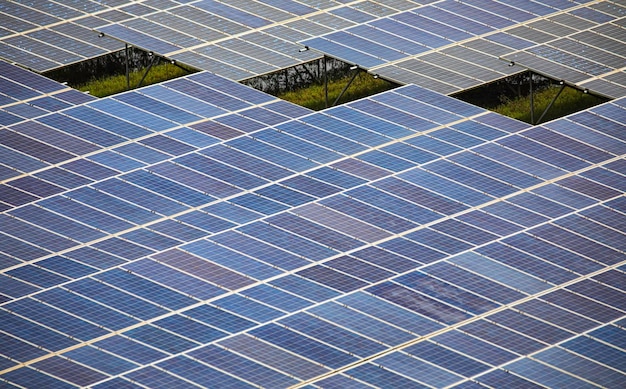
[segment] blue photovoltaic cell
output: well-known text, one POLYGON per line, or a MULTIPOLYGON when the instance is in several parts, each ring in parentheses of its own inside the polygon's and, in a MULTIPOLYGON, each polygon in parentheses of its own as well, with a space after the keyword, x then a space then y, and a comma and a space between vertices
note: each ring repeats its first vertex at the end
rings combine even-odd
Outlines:
POLYGON ((332 268, 364 280, 370 282, 376 282, 390 277, 394 274, 380 268, 369 264, 348 256, 343 256, 325 263, 325 265, 332 268))
POLYGON ((384 210, 395 214, 402 217, 421 224, 433 221, 439 218, 439 215, 427 209, 412 203, 375 189, 369 186, 363 186, 347 192, 348 195, 361 201, 371 204, 384 210))
POLYGON ((251 189, 266 183, 264 179, 226 165, 213 160, 196 154, 190 154, 174 160, 175 162, 189 168, 193 169, 227 183, 233 185, 246 189, 251 189))
POLYGON ((512 267, 535 276, 540 279, 544 279, 555 284, 562 283, 571 280, 577 276, 566 269, 559 268, 550 263, 534 257, 497 242, 480 248, 475 251, 481 254, 512 267))
MULTIPOLYGON (((413 169, 407 172, 397 176, 412 183, 441 194, 452 199, 474 206, 490 201, 492 199, 483 193, 459 184, 456 182, 439 176, 427 171, 420 169, 413 169)), ((427 169, 431 165, 427 165, 423 168, 427 169)))
POLYGON ((107 376, 81 365, 67 359, 56 356, 39 361, 33 364, 33 366, 40 371, 46 372, 53 375, 80 386, 86 386, 107 378, 107 376))
POLYGON ((283 269, 292 270, 311 263, 307 260, 267 244, 234 231, 229 231, 214 236, 209 239, 237 251, 248 255, 264 262, 283 269))
POLYGON ((459 322, 469 318, 471 315, 426 296, 426 295, 417 293, 399 284, 388 281, 371 287, 365 290, 384 299, 392 302, 425 316, 442 323, 450 324, 459 322))
POLYGON ((307 280, 301 277, 294 275, 288 275, 269 282, 272 285, 297 295, 316 302, 324 301, 337 296, 341 293, 316 283, 307 280))
POLYGON ((127 260, 133 260, 150 254, 154 252, 153 250, 146 248, 130 242, 130 241, 114 237, 103 241, 93 244, 93 248, 110 253, 127 260))
MULTIPOLYGON (((11 358, 17 361, 26 361, 40 357, 48 353, 47 351, 29 344, 14 337, 0 333, 0 339, 2 342, 3 348, 1 353, 3 356, 11 358)), ((11 367, 14 363, 5 358, 1 358, 1 364, 7 367, 11 367)))
POLYGON ((254 280, 205 260, 177 249, 173 249, 162 253, 154 255, 155 259, 184 272, 191 273, 196 277, 200 278, 227 289, 237 289, 250 284, 254 282, 254 280))
POLYGON ((203 387, 209 387, 213 385, 229 388, 239 388, 246 389, 255 387, 253 386, 212 368, 184 356, 179 356, 162 362, 157 365, 165 370, 194 382, 203 387))
POLYGON ((74 361, 81 363, 111 375, 116 375, 135 368, 138 366, 133 363, 120 358, 92 347, 82 347, 68 352, 63 355, 74 361))
POLYGON ((552 225, 544 225, 532 230, 532 233, 550 242, 567 248, 602 263, 612 265, 623 261, 626 257, 622 254, 605 246, 552 225))
POLYGON ((594 388, 595 385, 590 384, 535 361, 526 358, 509 364, 504 368, 547 387, 552 387, 559 386, 585 388, 594 388))
POLYGON ((524 297, 524 294, 485 278, 461 269, 446 262, 440 262, 424 268, 421 271, 436 277, 459 286, 479 295, 483 296, 500 303, 509 303, 515 301, 524 297))
MULTIPOLYGON (((365 222, 394 233, 399 233, 413 228, 416 226, 406 220, 385 212, 342 195, 338 195, 321 201, 322 205, 332 208, 340 212, 354 217, 365 222)), ((379 239, 386 234, 377 234, 379 239)))
POLYGON ((438 387, 448 386, 462 379, 461 377, 456 375, 441 368, 430 364, 418 359, 407 355, 403 353, 396 352, 385 356, 376 360, 376 363, 382 366, 386 369, 395 371, 420 382, 438 387))
POLYGON ((317 362, 332 368, 338 368, 352 362, 357 361, 355 357, 303 336, 275 324, 269 324, 251 331, 250 334, 254 336, 317 362))
POLYGON ((603 266, 571 252, 565 250, 546 242, 525 234, 521 234, 505 239, 503 242, 517 249, 522 250, 528 253, 539 257, 544 260, 548 261, 580 274, 587 274, 602 268, 603 266))
POLYGON ((247 290, 243 294, 248 297, 287 312, 293 312, 307 307, 313 303, 282 291, 280 289, 271 287, 265 284, 262 284, 247 290))
POLYGON ((213 285, 203 281, 188 274, 183 273, 164 265, 148 259, 144 259, 126 265, 125 268, 134 272, 143 277, 146 277, 175 290, 179 290, 189 296, 201 299, 209 299, 218 296, 226 291, 213 285))
POLYGON ((135 169, 146 165, 134 159, 129 158, 117 153, 110 151, 105 151, 91 156, 90 155, 89 159, 98 163, 119 171, 123 172, 135 169))
POLYGON ((77 341, 73 340, 66 336, 53 331, 11 314, 5 311, 0 311, 0 329, 35 345, 51 351, 56 351, 76 345, 77 341))
POLYGON ((380 321, 358 312, 341 306, 333 302, 329 302, 310 309, 309 312, 351 330, 388 345, 397 345, 406 342, 416 337, 405 331, 393 327, 380 321))
MULTIPOLYGON (((158 131, 166 130, 175 127, 176 124, 171 121, 163 119, 159 117, 132 105, 133 104, 128 105, 114 99, 102 99, 91 103, 87 106, 107 112, 115 113, 118 118, 124 119, 132 123, 158 131)), ((123 96, 124 95, 117 95, 116 97, 123 96)), ((121 100, 124 101, 123 97, 121 100)))
POLYGON ((153 133, 146 129, 97 110, 89 108, 86 106, 80 106, 64 111, 64 113, 74 118, 91 124, 129 139, 134 139, 153 133))
POLYGON ((599 364, 576 355, 557 348, 552 348, 534 356, 541 361, 593 382, 601 385, 605 387, 618 387, 625 380, 626 376, 599 364))
POLYGON ((129 42, 142 48, 154 50, 156 53, 164 54, 179 50, 180 48, 146 34, 140 32, 120 25, 113 24, 107 26, 99 27, 100 32, 113 36, 126 42, 129 42))
POLYGON ((265 279, 282 273, 282 272, 262 263, 213 243, 201 240, 196 242, 181 246, 184 250, 192 253, 212 261, 218 264, 257 279, 265 279))
MULTIPOLYGON (((132 224, 84 205, 80 203, 61 196, 56 196, 39 202, 38 205, 51 210, 62 214, 70 218, 110 233, 120 232, 133 226, 132 224)), ((124 216, 129 216, 125 214, 124 216)))
POLYGON ((312 197, 277 184, 259 190, 256 193, 268 198, 272 199, 290 206, 297 206, 316 200, 312 197))
MULTIPOLYGON (((51 287, 62 283, 70 280, 69 279, 55 274, 35 266, 27 265, 6 272, 6 274, 23 281, 25 281, 34 285, 45 288, 51 287)), ((13 293, 9 292, 7 293, 10 295, 13 293)))
POLYGON ((316 266, 305 269, 295 274, 314 281, 345 293, 352 291, 367 285, 367 283, 320 265, 316 265, 316 266))
POLYGON ((450 236, 428 229, 421 229, 417 231, 406 235, 405 237, 412 240, 449 254, 456 254, 460 252, 465 251, 473 247, 474 246, 450 236))
POLYGON ((94 343, 93 346, 107 351, 136 363, 143 364, 148 364, 164 358, 168 355, 166 354, 120 335, 117 335, 94 343))
POLYGON ((91 297, 95 300, 141 319, 153 318, 168 313, 165 309, 144 301, 127 293, 118 290, 91 279, 87 278, 67 285, 67 289, 79 294, 91 297))
POLYGON ((488 319, 503 326, 513 329, 525 335, 550 344, 558 343, 572 336, 572 333, 546 323, 521 313, 516 312, 512 310, 504 310, 489 316, 488 319))
POLYGON ((105 237, 104 233, 80 224, 55 214, 32 205, 28 205, 14 210, 10 213, 14 216, 52 231, 54 231, 81 242, 87 242, 105 237))
POLYGON ((371 116, 364 112, 349 108, 350 107, 343 105, 345 106, 337 106, 324 111, 327 114, 343 120, 365 128, 370 131, 379 133, 383 135, 397 139, 405 136, 412 135, 413 132, 401 126, 390 121, 383 120, 375 116, 371 116))
POLYGON ((308 335, 327 343, 331 344, 335 347, 344 350, 361 357, 369 356, 385 350, 386 347, 334 325, 304 313, 299 313, 278 321, 292 330, 308 335))
POLYGON ((454 350, 465 354, 492 365, 499 365, 517 358, 516 355, 497 346, 483 341, 479 339, 458 331, 449 331, 436 336, 432 339, 437 343, 446 346, 454 350))
POLYGON ((626 248, 626 244, 623 239, 623 235, 616 231, 603 226, 588 219, 575 215, 573 215, 554 222, 556 224, 572 231, 584 235, 589 238, 604 244, 612 248, 624 251, 626 248))
POLYGON ((316 50, 323 52, 331 56, 367 69, 373 67, 384 64, 385 61, 372 55, 331 41, 325 38, 320 37, 299 42, 304 45, 312 47, 316 50))
POLYGON ((466 253, 449 259, 449 261, 470 270, 492 279, 503 283, 529 294, 533 294, 550 288, 550 285, 543 282, 518 271, 509 268, 505 266, 489 260, 473 253, 466 253))
MULTIPOLYGON (((397 60, 405 57, 405 54, 389 46, 379 44, 356 35, 349 34, 345 32, 340 31, 326 35, 323 37, 330 41, 367 54, 382 60, 389 61, 397 60)), ((314 43, 312 47, 316 47, 314 43)))
POLYGON ((231 295, 215 301, 214 304, 220 308, 234 313, 238 315, 255 321, 259 323, 264 323, 278 318, 284 315, 285 313, 265 305, 239 295, 231 295))
POLYGON ((34 385, 40 387, 53 387, 61 389, 68 388, 75 388, 75 386, 33 369, 29 368, 22 368, 7 373, 0 376, 3 379, 25 387, 34 385))
POLYGON ((125 336, 169 353, 176 354, 198 346, 198 344, 190 341, 181 337, 149 325, 143 325, 145 326, 138 327, 124 333, 125 336))
POLYGON ((459 29, 449 26, 443 24, 418 15, 412 12, 405 12, 393 16, 393 18, 403 23, 413 26, 419 26, 419 28, 446 38, 452 41, 457 41, 470 38, 472 35, 459 29))
POLYGON ((234 198, 229 201, 232 203, 241 206, 245 208, 250 209, 265 215, 269 215, 277 213, 284 210, 288 209, 288 207, 275 201, 269 200, 261 196, 249 193, 239 196, 234 198))
POLYGON ((157 284, 128 273, 119 269, 113 269, 113 270, 95 275, 94 278, 145 299, 156 303, 161 306, 169 308, 173 310, 181 309, 192 304, 196 303, 196 301, 157 284))
MULTIPOLYGON (((195 389, 197 386, 167 373, 164 371, 151 366, 147 366, 143 368, 132 372, 126 375, 126 377, 140 384, 148 386, 169 386, 184 389, 195 389)), ((133 384, 133 388, 138 387, 133 384)), ((112 388, 117 388, 117 386, 113 386, 112 388)), ((115 381, 113 380, 108 382, 115 381)))
POLYGON ((446 215, 454 214, 468 208, 468 207, 455 201, 451 200, 419 187, 395 178, 389 178, 376 183, 377 188, 394 195, 415 203, 421 206, 446 215))
POLYGON ((360 152, 366 150, 366 147, 362 145, 352 141, 338 136, 325 131, 319 130, 309 125, 296 122, 290 122, 276 126, 276 129, 280 131, 326 148, 335 152, 348 155, 360 152))
POLYGON ((297 381, 265 366, 256 363, 231 352, 216 346, 208 346, 201 349, 190 352, 190 356, 203 362, 259 385, 263 385, 267 387, 287 387, 297 383, 297 381))
POLYGON ((351 123, 339 120, 331 116, 323 115, 312 115, 301 118, 300 120, 306 123, 320 128, 326 131, 331 132, 357 142, 370 146, 375 146, 383 144, 389 141, 389 138, 368 129, 364 129, 351 123))
POLYGON ((271 162, 281 165, 291 170, 298 171, 302 171, 317 166, 314 162, 283 150, 277 148, 249 137, 241 137, 227 142, 228 145, 271 162))
POLYGON ((475 314, 484 313, 496 308, 498 305, 473 294, 464 291, 450 284, 443 282, 419 272, 413 272, 394 279, 394 282, 401 284, 421 293, 435 298, 444 302, 475 314))
POLYGON ((447 369, 448 370, 464 376, 471 376, 479 374, 489 369, 489 366, 448 349, 434 344, 428 341, 424 341, 415 344, 404 349, 407 353, 447 369))
POLYGON ((424 30, 413 27, 411 23, 406 24, 398 22, 392 18, 383 18, 369 23, 369 25, 398 36, 402 37, 418 44, 426 46, 429 48, 437 48, 450 43, 451 42, 437 35, 432 34, 424 30))
POLYGON ((15 279, 3 274, 0 278, 0 293, 5 295, 17 298, 20 297, 37 292, 40 289, 36 287, 15 279))
POLYGON ((230 165, 255 174, 270 180, 278 180, 287 177, 293 173, 281 167, 271 164, 259 159, 232 149, 219 145, 212 147, 201 151, 202 154, 230 165))
POLYGON ((416 382, 394 373, 388 370, 382 369, 370 363, 367 363, 347 371, 346 374, 366 382, 376 387, 386 387, 390 388, 394 387, 398 387, 414 389, 422 389, 427 387, 416 382))

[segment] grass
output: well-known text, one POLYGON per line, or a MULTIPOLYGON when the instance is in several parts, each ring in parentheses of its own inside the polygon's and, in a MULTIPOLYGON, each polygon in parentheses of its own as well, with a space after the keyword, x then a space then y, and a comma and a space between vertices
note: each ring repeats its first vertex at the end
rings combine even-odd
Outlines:
MULTIPOLYGON (((597 96, 586 94, 579 90, 569 87, 565 87, 541 122, 545 122, 551 120, 597 105, 607 100, 597 96)), ((512 99, 508 99, 499 105, 490 109, 496 112, 531 124, 530 105, 530 100, 529 96, 523 96, 512 99)), ((555 85, 539 91, 534 94, 534 116, 535 124, 561 87, 555 85)))
MULTIPOLYGON (((92 95, 98 97, 104 97, 123 92, 127 90, 127 83, 125 75, 117 75, 93 80, 83 84, 77 85, 73 85, 74 88, 84 92, 88 91, 92 95)), ((155 65, 151 68, 143 82, 142 86, 153 84, 189 74, 195 71, 186 71, 175 65, 168 63, 155 65)), ((145 69, 140 70, 129 72, 130 89, 135 89, 144 75, 145 69)))
MULTIPOLYGON (((339 104, 354 100, 388 90, 393 89, 396 85, 387 81, 377 78, 365 72, 360 72, 353 81, 337 104, 339 104)), ((326 108, 324 86, 323 84, 312 84, 311 86, 293 91, 281 92, 276 96, 282 99, 314 110, 320 110, 326 108)), ((332 105, 335 100, 340 94, 350 80, 351 76, 328 81, 328 97, 329 105, 332 105)))

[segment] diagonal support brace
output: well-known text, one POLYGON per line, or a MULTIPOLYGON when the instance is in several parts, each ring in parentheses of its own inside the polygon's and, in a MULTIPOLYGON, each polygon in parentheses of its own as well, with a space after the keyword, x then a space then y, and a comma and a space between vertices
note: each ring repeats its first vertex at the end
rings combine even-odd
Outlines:
POLYGON ((151 60, 143 75, 136 88, 139 88, 142 84, 147 76, 151 68, 154 63, 156 56, 154 55, 152 55, 151 60))
POLYGON ((545 109, 544 111, 538 119, 535 124, 539 124, 558 98, 566 86, 564 82, 562 81, 560 82, 561 86, 559 90, 555 96, 553 98, 549 104, 545 109))
POLYGON ((334 101, 331 107, 336 105, 341 98, 347 90, 358 74, 359 74, 360 70, 357 66, 354 73, 348 82, 334 101))

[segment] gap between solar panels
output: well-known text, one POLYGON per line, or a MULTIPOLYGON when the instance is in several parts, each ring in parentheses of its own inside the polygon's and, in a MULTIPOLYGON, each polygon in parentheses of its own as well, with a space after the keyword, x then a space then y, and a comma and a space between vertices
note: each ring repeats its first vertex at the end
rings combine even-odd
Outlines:
POLYGON ((611 100, 608 98, 590 93, 587 89, 581 89, 571 85, 563 80, 556 80, 530 71, 526 71, 470 90, 455 94, 451 96, 492 111, 532 124, 537 124, 562 117, 594 106, 611 100))

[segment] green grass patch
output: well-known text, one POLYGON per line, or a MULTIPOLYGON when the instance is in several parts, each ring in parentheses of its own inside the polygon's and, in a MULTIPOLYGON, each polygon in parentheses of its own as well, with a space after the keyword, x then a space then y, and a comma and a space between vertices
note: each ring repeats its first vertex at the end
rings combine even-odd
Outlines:
MULTIPOLYGON (((577 112, 602 103, 607 101, 607 99, 589 94, 586 94, 579 90, 569 87, 565 87, 541 121, 545 122, 577 112)), ((501 104, 490 109, 496 112, 531 124, 530 98, 528 95, 511 99, 507 99, 501 104)), ((560 89, 560 86, 553 85, 534 93, 534 119, 536 123, 538 120, 560 89)))
MULTIPOLYGON (((341 104, 391 89, 397 87, 393 83, 374 77, 366 72, 360 72, 350 85, 337 104, 341 104)), ((290 102, 315 110, 320 110, 326 108, 325 97, 325 88, 323 84, 313 84, 305 88, 279 93, 277 97, 290 102)), ((351 75, 337 79, 329 80, 328 85, 328 100, 330 106, 335 100, 340 94, 350 80, 351 75)))
MULTIPOLYGON (((72 85, 72 87, 81 91, 88 92, 92 95, 98 97, 104 97, 123 92, 128 90, 126 76, 123 74, 95 79, 80 85, 72 85)), ((195 72, 194 70, 187 71, 175 65, 167 63, 152 66, 144 80, 142 86, 148 85, 161 82, 189 74, 195 72)), ((136 88, 145 73, 145 69, 129 72, 129 80, 130 89, 136 88)))

